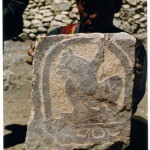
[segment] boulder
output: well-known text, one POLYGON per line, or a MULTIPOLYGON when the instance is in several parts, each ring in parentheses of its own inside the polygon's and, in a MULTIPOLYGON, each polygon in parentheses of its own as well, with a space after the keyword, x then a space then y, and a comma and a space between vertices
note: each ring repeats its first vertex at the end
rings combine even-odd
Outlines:
POLYGON ((81 149, 92 150, 107 150, 111 148, 111 150, 121 150, 130 142, 130 129, 131 109, 133 89, 133 80, 134 78, 133 69, 135 62, 135 51, 134 53, 136 39, 132 36, 126 33, 105 34, 95 33, 90 34, 59 35, 55 35, 48 37, 39 38, 38 45, 35 50, 33 81, 33 89, 32 94, 33 106, 31 116, 28 125, 26 141, 26 150, 76 150, 81 149))

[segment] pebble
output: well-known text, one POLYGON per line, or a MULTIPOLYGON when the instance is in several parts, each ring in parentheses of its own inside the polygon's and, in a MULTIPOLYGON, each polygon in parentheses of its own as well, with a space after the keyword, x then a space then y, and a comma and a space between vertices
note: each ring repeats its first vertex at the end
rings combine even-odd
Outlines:
POLYGON ((36 19, 40 20, 44 18, 43 17, 41 14, 36 14, 35 16, 35 20, 36 19))
POLYGON ((28 39, 28 34, 26 33, 21 33, 18 37, 23 41, 24 41, 28 39))
POLYGON ((147 20, 147 18, 145 17, 143 17, 139 19, 139 22, 146 22, 147 20))
POLYGON ((61 15, 57 15, 54 19, 58 21, 62 21, 70 19, 65 15, 59 14, 61 15))
POLYGON ((27 19, 28 20, 32 21, 34 18, 34 16, 28 16, 27 19))
POLYGON ((25 20, 23 21, 24 25, 25 28, 29 28, 31 24, 31 22, 27 20, 25 20))
POLYGON ((43 13, 43 17, 49 17, 53 15, 53 13, 51 12, 45 12, 47 13, 43 13))
POLYGON ((133 17, 135 20, 140 18, 141 16, 138 14, 137 14, 133 17))
POLYGON ((139 26, 138 24, 134 24, 131 26, 131 30, 134 34, 136 32, 139 26))
POLYGON ((121 25, 121 21, 115 18, 113 21, 113 23, 116 27, 120 27, 121 25))
POLYGON ((47 9, 41 9, 43 10, 39 10, 40 15, 41 14, 48 13, 51 11, 47 9))
POLYGON ((48 28, 49 28, 50 24, 51 23, 43 23, 43 27, 48 28))
POLYGON ((120 16, 120 12, 119 12, 115 14, 115 18, 119 18, 120 16))
POLYGON ((63 11, 67 10, 65 11, 70 10, 71 6, 71 3, 66 1, 67 2, 63 2, 56 4, 55 3, 55 7, 54 5, 56 11, 61 11, 59 12, 63 11))
POLYGON ((35 40, 36 39, 36 35, 32 33, 30 33, 29 36, 32 40, 35 40))
POLYGON ((23 32, 29 34, 30 33, 30 29, 23 29, 23 32))
POLYGON ((53 17, 53 16, 49 17, 46 17, 42 19, 42 22, 46 23, 44 22, 48 22, 52 21, 53 17))
POLYGON ((62 11, 61 14, 64 15, 68 15, 70 13, 67 11, 62 11))
POLYGON ((127 0, 128 3, 133 6, 137 6, 137 4, 139 0, 127 0))
POLYGON ((42 25, 42 22, 39 20, 32 20, 32 24, 35 25, 42 25))
POLYGON ((67 24, 64 24, 58 21, 53 20, 50 24, 50 26, 63 26, 64 25, 65 26, 67 24))
POLYGON ((69 18, 74 19, 76 19, 77 18, 77 14, 76 14, 72 12, 69 13, 69 18))
POLYGON ((144 23, 141 23, 140 26, 141 28, 145 28, 146 27, 144 23))
POLYGON ((37 8, 33 9, 30 10, 30 13, 34 15, 39 12, 38 6, 37 8))
POLYGON ((73 8, 71 12, 74 13, 78 13, 78 9, 77 8, 73 8))
POLYGON ((38 27, 38 31, 41 33, 46 32, 48 30, 46 28, 42 27, 38 27))
POLYGON ((123 5, 122 8, 127 9, 131 8, 130 7, 130 5, 126 4, 127 5, 123 5))
POLYGON ((31 31, 30 29, 31 33, 37 34, 38 30, 36 29, 31 29, 31 31))

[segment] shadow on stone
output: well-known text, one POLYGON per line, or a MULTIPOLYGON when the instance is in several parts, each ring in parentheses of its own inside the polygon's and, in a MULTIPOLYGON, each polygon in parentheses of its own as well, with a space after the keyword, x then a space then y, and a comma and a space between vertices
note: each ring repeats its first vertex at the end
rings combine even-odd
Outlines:
POLYGON ((18 144, 24 143, 25 141, 26 133, 27 129, 27 125, 23 125, 13 124, 12 125, 8 125, 4 127, 6 128, 4 129, 12 131, 11 133, 4 135, 4 148, 8 148, 14 146, 18 144))
POLYGON ((148 150, 148 122, 144 119, 140 117, 135 116, 137 117, 132 118, 131 123, 131 129, 130 138, 131 138, 130 145, 124 150, 148 150))

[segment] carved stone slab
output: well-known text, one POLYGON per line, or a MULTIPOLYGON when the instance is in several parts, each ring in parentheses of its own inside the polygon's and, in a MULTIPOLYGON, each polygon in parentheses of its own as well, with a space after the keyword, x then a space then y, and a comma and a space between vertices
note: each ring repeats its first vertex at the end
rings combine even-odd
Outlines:
POLYGON ((133 69, 135 62, 135 38, 127 33, 104 34, 96 33, 91 34, 60 35, 47 37, 40 40, 35 52, 34 65, 32 98, 33 100, 33 107, 28 127, 26 142, 26 150, 73 150, 81 149, 92 150, 97 149, 102 150, 110 148, 117 150, 121 149, 129 142, 131 110, 133 83, 134 76, 133 69))

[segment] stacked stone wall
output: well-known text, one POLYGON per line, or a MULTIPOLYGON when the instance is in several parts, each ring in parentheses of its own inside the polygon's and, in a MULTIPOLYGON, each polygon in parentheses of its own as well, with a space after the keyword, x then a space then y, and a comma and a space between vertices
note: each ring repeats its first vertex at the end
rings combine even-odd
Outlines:
MULTIPOLYGON (((76 7, 75 0, 30 0, 29 4, 26 9, 23 15, 24 23, 23 35, 22 33, 20 37, 28 37, 34 41, 36 37, 39 33, 40 34, 46 33, 55 28, 59 26, 65 25, 77 22, 79 18, 78 15, 78 10, 76 7)), ((121 9, 119 13, 115 14, 114 25, 128 32, 133 34, 145 42, 146 41, 147 23, 147 1, 145 0, 123 0, 123 4, 121 9)))

